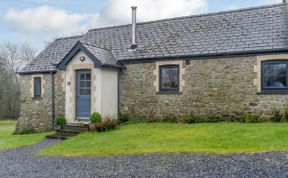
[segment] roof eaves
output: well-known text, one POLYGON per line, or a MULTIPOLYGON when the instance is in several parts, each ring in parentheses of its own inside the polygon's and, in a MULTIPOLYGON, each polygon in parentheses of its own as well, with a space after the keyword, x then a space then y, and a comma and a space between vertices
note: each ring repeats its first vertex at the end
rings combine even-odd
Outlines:
POLYGON ((16 73, 20 75, 24 75, 27 74, 25 75, 32 74, 38 74, 47 73, 56 72, 56 70, 34 70, 30 71, 20 71, 16 73))
POLYGON ((133 62, 148 61, 155 60, 159 60, 178 59, 187 59, 188 61, 189 57, 191 60, 199 58, 210 58, 208 59, 214 58, 227 57, 236 56, 251 55, 255 55, 271 53, 283 53, 288 52, 288 48, 284 48, 280 49, 262 50, 244 51, 235 52, 217 53, 204 54, 194 55, 187 55, 169 56, 162 56, 150 57, 136 58, 120 59, 117 61, 121 64, 133 62))

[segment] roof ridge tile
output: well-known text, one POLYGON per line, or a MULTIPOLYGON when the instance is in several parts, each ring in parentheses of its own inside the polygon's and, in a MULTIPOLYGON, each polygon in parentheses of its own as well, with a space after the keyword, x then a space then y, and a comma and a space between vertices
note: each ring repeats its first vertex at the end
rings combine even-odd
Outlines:
MULTIPOLYGON (((235 9, 231 10, 225 10, 217 12, 213 12, 207 13, 190 15, 177 17, 168 18, 155 20, 140 22, 137 23, 137 25, 152 24, 152 23, 165 22, 169 21, 185 19, 189 18, 193 18, 209 16, 225 14, 229 13, 233 13, 249 11, 263 9, 278 7, 283 6, 287 6, 287 3, 276 3, 278 4, 266 5, 252 7, 235 9)), ((121 25, 110 26, 106 27, 96 28, 88 30, 88 32, 98 31, 103 30, 119 28, 124 27, 128 27, 132 25, 130 24, 123 24, 121 25)))

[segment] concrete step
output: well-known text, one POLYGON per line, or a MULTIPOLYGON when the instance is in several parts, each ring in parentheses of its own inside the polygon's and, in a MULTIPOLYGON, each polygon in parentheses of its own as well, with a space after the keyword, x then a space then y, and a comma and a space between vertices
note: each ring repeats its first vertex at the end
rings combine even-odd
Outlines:
POLYGON ((50 135, 46 136, 46 138, 51 139, 67 139, 67 138, 75 136, 82 132, 88 132, 89 130, 89 125, 79 124, 70 124, 66 125, 63 125, 61 129, 57 129, 55 130, 55 134, 50 135))
POLYGON ((68 138, 67 136, 63 136, 55 134, 51 134, 53 135, 47 135, 46 138, 49 139, 60 139, 64 140, 68 138))
POLYGON ((68 136, 69 137, 75 136, 79 134, 81 132, 72 130, 64 129, 60 129, 62 130, 56 130, 56 135, 68 136))
POLYGON ((70 125, 65 125, 61 128, 64 130, 68 130, 81 132, 85 132, 89 131, 89 125, 72 125, 68 124, 70 125))

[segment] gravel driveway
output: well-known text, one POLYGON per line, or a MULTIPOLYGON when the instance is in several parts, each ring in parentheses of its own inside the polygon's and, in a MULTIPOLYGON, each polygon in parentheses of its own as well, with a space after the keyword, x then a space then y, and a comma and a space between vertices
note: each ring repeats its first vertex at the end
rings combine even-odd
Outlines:
POLYGON ((0 178, 11 177, 21 177, 25 178, 38 177, 107 177, 260 177, 272 177, 276 178, 281 177, 288 177, 288 153, 277 152, 271 153, 262 153, 250 155, 241 154, 223 155, 208 155, 186 154, 169 154, 147 155, 114 156, 112 157, 50 157, 36 156, 35 153, 39 149, 58 142, 53 140, 45 140, 37 144, 23 148, 4 151, 0 151, 0 178))

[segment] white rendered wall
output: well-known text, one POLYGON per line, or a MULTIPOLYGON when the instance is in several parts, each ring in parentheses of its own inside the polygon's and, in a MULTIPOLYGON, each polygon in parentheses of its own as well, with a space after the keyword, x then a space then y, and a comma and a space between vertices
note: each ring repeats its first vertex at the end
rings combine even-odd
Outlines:
POLYGON ((104 118, 106 117, 117 118, 118 112, 118 70, 112 69, 103 68, 101 72, 102 72, 102 82, 101 90, 102 88, 101 95, 101 113, 104 118))
POLYGON ((76 86, 75 87, 76 79, 76 71, 83 69, 90 69, 91 71, 91 112, 99 112, 103 118, 107 117, 111 117, 116 118, 118 113, 118 70, 111 69, 105 68, 94 68, 94 62, 86 55, 80 51, 74 57, 69 63, 66 67, 65 78, 65 89, 66 93, 65 100, 65 116, 67 120, 67 123, 77 123, 76 116, 76 96, 75 92, 76 86), (86 60, 82 62, 79 59, 80 56, 85 56, 86 60))

